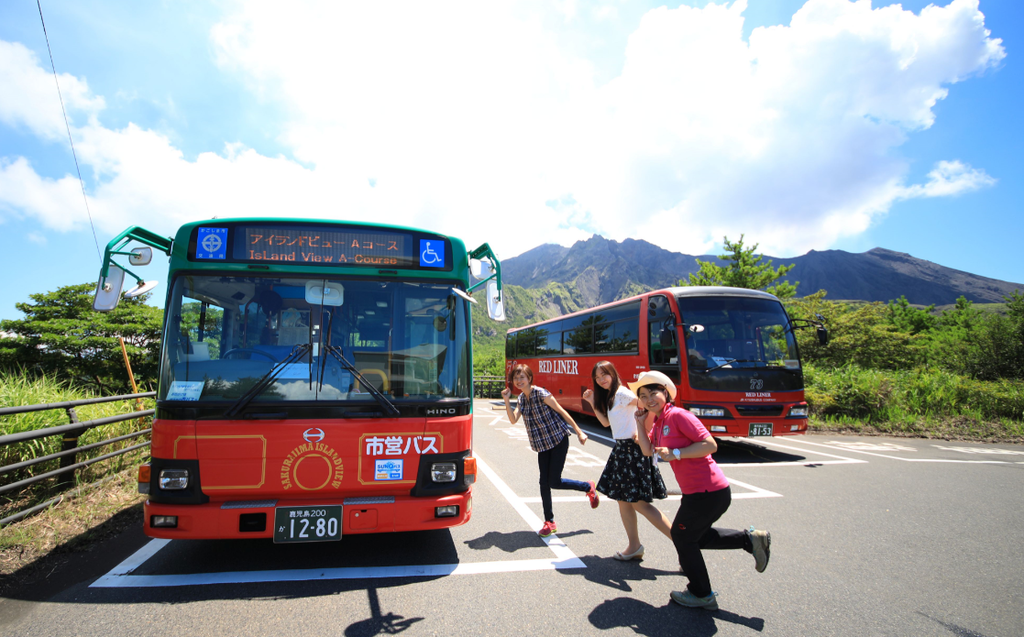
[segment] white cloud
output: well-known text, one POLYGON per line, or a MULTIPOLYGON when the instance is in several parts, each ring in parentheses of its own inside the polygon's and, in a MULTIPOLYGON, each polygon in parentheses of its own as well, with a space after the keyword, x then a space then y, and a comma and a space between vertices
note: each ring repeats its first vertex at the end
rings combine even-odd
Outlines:
MULTIPOLYGON (((66 101, 90 119, 73 130, 84 174, 91 170, 90 207, 107 234, 141 222, 167 233, 182 222, 210 216, 269 215, 346 218, 422 226, 491 245, 505 257, 546 242, 569 243, 596 231, 615 239, 639 237, 673 250, 702 254, 723 236, 744 233, 767 253, 785 256, 828 247, 841 237, 858 234, 901 199, 959 194, 995 183, 984 171, 943 157, 924 184, 907 184, 908 162, 898 154, 901 143, 934 124, 934 106, 955 83, 994 66, 1005 56, 1000 40, 990 38, 975 0, 958 0, 914 14, 895 6, 872 9, 869 1, 809 0, 788 25, 758 29, 743 40, 744 0, 725 5, 653 9, 629 36, 622 68, 611 73, 565 44, 584 37, 580 7, 573 2, 409 3, 400 9, 371 3, 295 2, 282 12, 278 2, 238 2, 210 34, 223 73, 240 75, 257 99, 279 102, 290 117, 275 128, 296 159, 263 156, 232 139, 191 161, 165 136, 134 123, 116 131, 96 121, 104 100, 91 94, 84 80, 61 76, 66 101)), ((53 76, 22 45, 0 42, 0 85, 19 87, 18 96, 0 92, 0 120, 55 142, 64 134, 59 112, 53 115, 53 76)), ((0 210, 36 215, 51 228, 85 223, 77 179, 41 179, 24 158, 0 160, 0 210)), ((585 10, 596 17, 615 12, 611 4, 585 10)))
MULTIPOLYGON (((35 54, 19 43, 0 41, 0 99, 0 122, 15 128, 27 128, 35 135, 50 140, 67 139, 67 133, 53 74, 42 67, 39 59, 35 54)), ((58 74, 61 96, 70 121, 74 121, 73 112, 82 111, 91 117, 104 108, 104 98, 91 95, 87 82, 66 74, 58 74)))

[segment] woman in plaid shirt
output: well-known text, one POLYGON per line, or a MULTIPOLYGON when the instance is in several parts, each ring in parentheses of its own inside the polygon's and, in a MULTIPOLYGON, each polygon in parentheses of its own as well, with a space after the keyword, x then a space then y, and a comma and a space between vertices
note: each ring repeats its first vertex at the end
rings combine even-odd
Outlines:
POLYGON ((551 393, 540 387, 533 386, 533 373, 528 365, 519 364, 509 373, 509 383, 521 392, 514 411, 509 403, 511 391, 507 386, 502 392, 507 414, 511 423, 515 424, 521 415, 524 420, 531 448, 538 453, 538 462, 540 473, 539 481, 545 521, 538 533, 543 538, 557 532, 552 507, 551 489, 566 489, 586 492, 593 509, 600 504, 594 481, 585 482, 561 478, 569 444, 568 433, 575 431, 581 445, 586 443, 588 437, 578 426, 569 414, 556 402, 551 393))

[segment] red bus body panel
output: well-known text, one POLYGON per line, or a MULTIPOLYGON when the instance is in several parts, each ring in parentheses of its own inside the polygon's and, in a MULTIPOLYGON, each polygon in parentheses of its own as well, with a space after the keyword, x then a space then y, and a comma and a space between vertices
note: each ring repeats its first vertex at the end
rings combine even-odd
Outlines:
MULTIPOLYGON (((583 391, 594 388, 591 373, 594 364, 607 359, 614 364, 624 384, 635 381, 643 371, 651 370, 648 338, 649 328, 647 312, 642 311, 650 296, 660 294, 667 296, 678 323, 679 311, 675 297, 664 291, 656 291, 586 310, 586 314, 603 308, 642 299, 639 321, 639 351, 633 354, 605 353, 570 356, 544 356, 506 360, 506 376, 516 364, 528 364, 534 375, 534 384, 551 392, 560 405, 571 411, 592 415, 594 410, 582 398, 583 391)), ((806 434, 808 419, 787 417, 790 408, 805 403, 803 390, 762 392, 719 391, 697 390, 689 386, 685 355, 679 369, 681 381, 677 387, 676 405, 683 407, 696 404, 704 404, 724 407, 730 411, 731 419, 706 418, 701 420, 714 437, 748 437, 751 423, 771 423, 773 436, 806 434), (751 417, 739 414, 736 406, 781 405, 781 415, 751 417), (721 427, 726 431, 712 431, 712 427, 721 427)), ((684 342, 681 326, 676 329, 676 343, 684 342)))
POLYGON ((274 507, 290 506, 343 505, 342 535, 434 529, 462 525, 470 519, 472 489, 452 495, 420 497, 409 494, 416 483, 420 462, 434 454, 472 450, 472 418, 472 414, 448 418, 308 420, 184 421, 156 420, 153 427, 152 458, 198 460, 201 490, 210 500, 202 504, 170 504, 145 502, 145 533, 152 537, 176 539, 215 539, 273 537, 274 507), (268 522, 264 531, 240 531, 240 514, 266 512, 268 522), (402 479, 380 479, 375 473, 377 460, 402 461, 402 479), (152 528, 153 516, 178 516, 178 528, 152 528), (435 518, 435 506, 459 505, 457 517, 435 518))

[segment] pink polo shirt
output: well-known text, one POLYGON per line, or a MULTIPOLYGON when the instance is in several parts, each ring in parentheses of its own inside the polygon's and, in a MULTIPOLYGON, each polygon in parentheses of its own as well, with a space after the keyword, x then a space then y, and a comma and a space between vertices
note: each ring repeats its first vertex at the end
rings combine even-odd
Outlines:
MULTIPOLYGON (((656 418, 651 433, 653 445, 657 447, 684 448, 708 438, 710 434, 697 417, 688 411, 671 404, 667 404, 656 418)), ((670 461, 671 466, 683 494, 717 491, 728 486, 728 481, 712 457, 709 455, 701 458, 686 458, 670 461)))

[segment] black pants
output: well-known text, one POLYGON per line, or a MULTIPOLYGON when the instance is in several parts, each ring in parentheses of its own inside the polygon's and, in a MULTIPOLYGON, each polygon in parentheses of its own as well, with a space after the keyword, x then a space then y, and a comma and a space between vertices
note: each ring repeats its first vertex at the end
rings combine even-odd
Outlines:
POLYGON ((727 510, 731 503, 731 491, 728 486, 717 491, 683 495, 680 507, 673 522, 671 533, 679 558, 679 563, 689 580, 688 588, 695 596, 706 597, 712 592, 708 572, 700 550, 743 549, 752 553, 751 539, 747 531, 711 527, 727 510))
POLYGON ((539 481, 545 519, 547 521, 553 521, 553 515, 551 489, 566 489, 586 492, 590 490, 590 483, 562 478, 562 474, 569 445, 569 436, 565 435, 557 445, 549 450, 538 453, 538 462, 540 474, 539 481))

